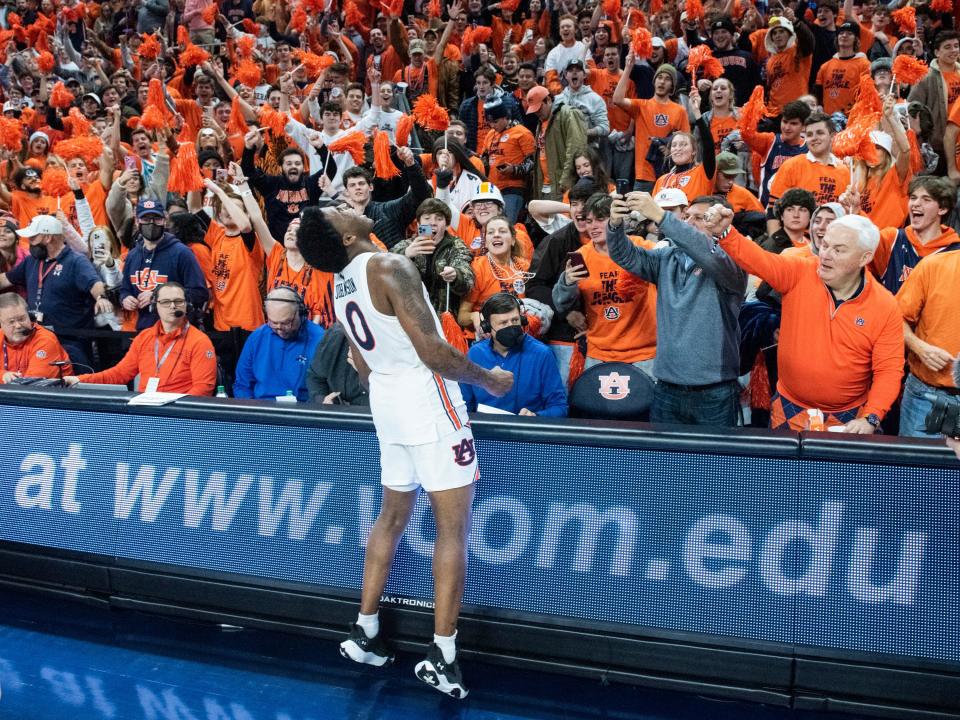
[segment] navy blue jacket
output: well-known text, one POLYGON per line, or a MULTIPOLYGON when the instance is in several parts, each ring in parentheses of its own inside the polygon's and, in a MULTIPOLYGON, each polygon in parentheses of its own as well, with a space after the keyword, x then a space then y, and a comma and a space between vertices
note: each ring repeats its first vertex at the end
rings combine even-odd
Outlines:
MULTIPOLYGON (((147 250, 141 240, 129 253, 124 264, 123 279, 120 292, 121 303, 126 297, 137 297, 143 291, 152 290, 164 282, 175 281, 184 286, 187 298, 194 308, 200 308, 209 300, 206 280, 194 253, 171 233, 166 233, 153 251, 147 250)), ((148 308, 142 308, 139 312, 137 327, 138 332, 154 325, 159 319, 158 314, 149 312, 148 308)))

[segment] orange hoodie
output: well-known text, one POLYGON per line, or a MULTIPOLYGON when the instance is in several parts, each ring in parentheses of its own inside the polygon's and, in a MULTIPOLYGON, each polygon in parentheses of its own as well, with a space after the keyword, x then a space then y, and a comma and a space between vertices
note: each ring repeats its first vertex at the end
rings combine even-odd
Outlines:
MULTIPOLYGON (((910 225, 905 230, 907 238, 918 255, 923 258, 943 248, 960 241, 960 236, 951 228, 941 224, 941 234, 933 240, 925 243, 918 238, 914 229, 910 225)), ((880 230, 880 242, 868 269, 877 277, 881 278, 886 271, 890 258, 892 249, 898 233, 898 228, 891 227, 880 230)), ((904 278, 910 273, 904 272, 904 278)))
POLYGON ((819 408, 825 413, 834 413, 859 407, 859 417, 875 414, 882 418, 900 393, 904 353, 903 320, 896 298, 868 273, 864 273, 864 286, 859 295, 837 306, 830 291, 818 276, 819 258, 768 253, 736 231, 732 230, 721 242, 723 249, 745 270, 764 279, 784 297, 778 356, 779 379, 777 389, 787 400, 806 408, 819 408))

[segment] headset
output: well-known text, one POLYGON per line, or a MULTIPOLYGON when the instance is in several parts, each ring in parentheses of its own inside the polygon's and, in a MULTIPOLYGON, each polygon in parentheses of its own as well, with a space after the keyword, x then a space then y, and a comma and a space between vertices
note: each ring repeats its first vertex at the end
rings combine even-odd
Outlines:
POLYGON ((302 324, 309 320, 309 309, 306 305, 303 299, 297 291, 290 287, 285 285, 281 285, 274 288, 267 295, 264 301, 264 311, 266 314, 266 302, 279 302, 293 304, 297 305, 297 311, 302 324), (278 290, 287 290, 296 298, 292 299, 287 297, 271 297, 270 294, 278 290))
POLYGON ((179 283, 174 281, 169 281, 157 285, 153 291, 148 308, 148 313, 155 314, 157 311, 157 300, 159 293, 166 286, 177 287, 184 291, 186 302, 185 310, 179 310, 175 311, 175 317, 182 317, 187 314, 193 312, 194 307, 186 293, 186 289, 179 283))
POLYGON ((481 319, 480 326, 481 331, 486 334, 491 334, 492 330, 490 322, 490 314, 489 309, 490 303, 499 298, 508 297, 514 302, 520 315, 520 325, 525 328, 528 324, 528 320, 521 302, 515 295, 504 292, 500 292, 490 297, 482 306, 480 312, 481 319))

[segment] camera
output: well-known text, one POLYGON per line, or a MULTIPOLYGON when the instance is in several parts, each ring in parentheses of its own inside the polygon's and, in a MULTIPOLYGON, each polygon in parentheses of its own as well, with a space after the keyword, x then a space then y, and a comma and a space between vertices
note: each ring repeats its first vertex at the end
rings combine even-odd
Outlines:
POLYGON ((933 434, 941 434, 948 437, 960 438, 960 397, 928 393, 923 396, 932 403, 932 408, 925 419, 925 432, 933 434))

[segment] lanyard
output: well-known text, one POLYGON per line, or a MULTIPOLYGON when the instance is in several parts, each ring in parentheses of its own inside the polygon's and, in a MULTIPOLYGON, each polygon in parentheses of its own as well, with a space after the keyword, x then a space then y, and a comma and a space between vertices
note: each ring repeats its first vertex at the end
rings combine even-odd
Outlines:
POLYGON ((43 290, 43 285, 46 278, 56 268, 58 264, 54 258, 53 264, 44 272, 42 271, 43 263, 38 264, 38 279, 37 296, 35 306, 35 310, 39 313, 41 306, 43 290))
POLYGON ((159 354, 160 343, 159 338, 155 339, 154 347, 154 351, 156 374, 159 378, 161 368, 168 358, 174 347, 183 339, 184 339, 189 329, 189 324, 184 327, 182 335, 169 345, 161 358, 159 354))

